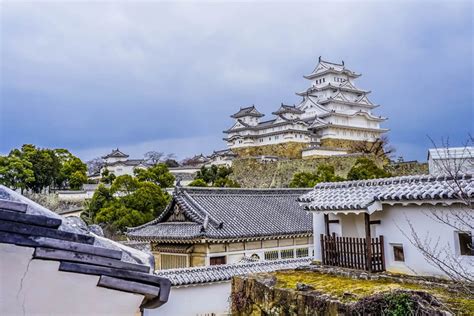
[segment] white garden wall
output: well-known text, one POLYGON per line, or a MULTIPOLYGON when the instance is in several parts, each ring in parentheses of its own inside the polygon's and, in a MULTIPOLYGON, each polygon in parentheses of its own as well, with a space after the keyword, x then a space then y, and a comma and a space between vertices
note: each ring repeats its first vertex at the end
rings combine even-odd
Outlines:
POLYGON ((230 302, 229 298, 231 293, 231 284, 230 280, 225 282, 213 283, 207 283, 195 285, 178 287, 172 287, 170 292, 169 301, 158 309, 150 310, 146 309, 144 312, 144 316, 198 316, 211 315, 213 312, 216 316, 223 315, 227 315, 230 308, 230 302))
POLYGON ((143 299, 142 295, 134 294, 97 287, 99 276, 78 274, 58 271, 59 261, 32 260, 33 248, 23 247, 7 244, 0 244, 0 315, 14 316, 19 315, 102 315, 121 315, 132 316, 136 314, 143 299))

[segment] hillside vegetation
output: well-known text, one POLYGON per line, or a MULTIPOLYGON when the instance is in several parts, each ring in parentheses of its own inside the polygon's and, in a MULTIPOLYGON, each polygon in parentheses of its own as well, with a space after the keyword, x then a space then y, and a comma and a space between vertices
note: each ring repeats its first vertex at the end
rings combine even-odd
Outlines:
MULTIPOLYGON (((310 159, 297 159, 285 160, 274 162, 261 162, 254 158, 241 158, 234 160, 232 168, 233 172, 230 178, 240 184, 241 187, 248 188, 265 188, 288 187, 295 173, 302 172, 315 172, 319 166, 324 164, 333 166, 336 175, 345 178, 360 155, 351 155, 353 156, 334 157, 310 159)), ((393 176, 419 174, 428 174, 428 168, 426 163, 411 162, 407 163, 397 163, 385 165, 385 169, 390 172, 393 176)), ((383 161, 376 161, 376 165, 383 166, 383 161)))

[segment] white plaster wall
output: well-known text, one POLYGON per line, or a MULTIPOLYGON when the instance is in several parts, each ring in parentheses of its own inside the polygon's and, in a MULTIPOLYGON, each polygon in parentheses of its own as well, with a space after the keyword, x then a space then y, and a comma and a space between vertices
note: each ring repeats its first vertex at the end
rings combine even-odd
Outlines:
POLYGON ((332 150, 322 149, 314 148, 316 149, 306 150, 302 151, 302 157, 319 156, 335 156, 344 155, 348 153, 344 151, 336 151, 332 150))
MULTIPOLYGON (((428 263, 421 254, 410 242, 410 241, 402 232, 410 236, 411 231, 409 225, 410 221, 422 240, 426 237, 432 237, 434 242, 439 239, 439 244, 441 247, 446 246, 454 256, 458 251, 457 236, 455 230, 447 225, 438 222, 431 218, 427 213, 436 208, 430 205, 410 205, 405 207, 398 205, 393 206, 384 206, 383 214, 380 215, 382 221, 381 225, 377 225, 377 234, 384 235, 385 241, 386 266, 388 271, 399 272, 403 272, 411 274, 415 273, 423 275, 443 275, 442 272, 428 263), (405 258, 405 262, 398 262, 394 261, 391 243, 398 243, 403 245, 405 258)), ((474 269, 474 256, 458 256, 459 259, 466 263, 466 268, 474 269)), ((455 209, 456 206, 447 206, 442 209, 447 212, 451 209, 455 209)))
POLYGON ((242 140, 242 144, 237 140, 233 142, 228 142, 228 148, 236 148, 256 146, 260 146, 276 144, 291 142, 308 143, 310 142, 310 138, 306 135, 300 136, 295 137, 293 132, 291 136, 286 133, 282 131, 282 133, 278 135, 278 139, 275 138, 276 135, 259 137, 258 139, 252 140, 242 140))
MULTIPOLYGON (((275 250, 279 251, 287 249, 294 249, 296 255, 296 249, 303 248, 308 248, 308 253, 311 257, 313 249, 313 244, 303 244, 299 245, 283 246, 273 247, 241 250, 239 251, 232 251, 217 253, 208 253, 205 259, 206 261, 206 265, 210 265, 210 258, 218 256, 226 256, 226 263, 230 264, 237 263, 245 257, 250 257, 253 255, 258 255, 261 260, 264 260, 264 253, 270 251, 275 251, 275 250)), ((280 258, 280 252, 279 255, 280 258)))
MULTIPOLYGON (((405 235, 410 236, 411 232, 409 225, 410 221, 422 240, 426 237, 430 237, 435 241, 439 240, 441 248, 445 246, 452 251, 453 256, 458 253, 457 236, 455 230, 447 225, 438 222, 428 216, 429 212, 435 208, 433 206, 425 204, 420 206, 414 205, 405 206, 397 205, 394 206, 384 205, 383 210, 371 214, 371 220, 381 220, 381 224, 371 225, 371 235, 375 237, 382 235, 384 236, 384 243, 386 266, 386 270, 397 273, 416 274, 422 275, 445 276, 441 271, 429 264, 416 247, 412 245, 410 241, 405 235), (402 244, 404 250, 405 262, 398 262, 394 260, 392 244, 402 244)), ((352 237, 361 237, 365 236, 363 214, 355 215, 336 215, 330 214, 330 219, 339 219, 341 224, 330 224, 330 232, 339 236, 352 237)), ((313 217, 315 260, 321 260, 320 237, 325 231, 323 214, 314 212, 313 217)), ((474 256, 458 256, 465 264, 466 268, 473 269, 474 261, 474 256)), ((457 206, 449 206, 442 208, 445 212, 457 206)))
POLYGON ((170 292, 169 301, 158 309, 151 310, 145 309, 144 314, 146 316, 184 316, 211 315, 211 313, 215 313, 217 315, 228 315, 228 311, 230 310, 230 302, 229 298, 231 293, 231 284, 230 280, 225 282, 215 283, 208 283, 183 287, 172 287, 170 292))
POLYGON ((323 214, 315 212, 313 212, 313 234, 314 254, 314 258, 317 262, 322 260, 320 235, 325 233, 324 216, 323 214))
POLYGON ((115 166, 107 166, 108 170, 116 176, 127 175, 132 175, 133 177, 134 173, 133 172, 135 167, 133 166, 117 165, 115 166))
POLYGON ((10 316, 21 315, 125 315, 132 316, 136 314, 143 299, 142 295, 134 294, 97 287, 99 276, 78 274, 58 271, 59 262, 42 260, 31 260, 34 249, 7 244, 0 244, 0 315, 6 315, 10 316))
POLYGON ((88 198, 92 198, 93 192, 89 191, 60 191, 56 194, 58 194, 58 199, 64 201, 82 201, 88 198))
POLYGON ((446 175, 448 170, 453 171, 459 168, 459 173, 464 174, 474 174, 474 157, 470 157, 468 156, 464 158, 460 158, 456 159, 457 158, 439 159, 434 159, 430 155, 428 160, 429 168, 429 173, 432 175, 446 175))
POLYGON ((330 138, 353 140, 359 141, 362 140, 367 140, 372 141, 379 137, 380 137, 381 133, 372 131, 355 130, 335 128, 335 127, 320 129, 321 139, 330 138))
POLYGON ((106 158, 105 161, 107 164, 116 162, 120 161, 124 161, 128 159, 127 157, 108 157, 110 158, 106 158))

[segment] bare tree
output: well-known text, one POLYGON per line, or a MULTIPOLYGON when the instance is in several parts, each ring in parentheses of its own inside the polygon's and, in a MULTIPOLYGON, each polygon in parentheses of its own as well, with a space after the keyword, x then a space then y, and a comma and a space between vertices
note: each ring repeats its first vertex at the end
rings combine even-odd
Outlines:
POLYGON ((384 159, 385 158, 390 159, 395 152, 395 148, 389 144, 389 140, 387 136, 384 135, 372 142, 370 141, 360 141, 353 143, 350 149, 351 152, 356 153, 371 154, 380 159, 384 159))
MULTIPOLYGON (((470 180, 471 175, 466 175, 467 165, 473 163, 472 146, 474 142, 471 135, 465 144, 464 149, 460 155, 449 149, 449 140, 442 140, 442 148, 438 148, 432 140, 434 148, 438 155, 444 159, 437 159, 437 171, 441 174, 447 177, 449 181, 445 181, 446 188, 452 193, 452 197, 458 200, 456 207, 446 208, 433 208, 425 212, 425 215, 435 221, 448 226, 452 228, 459 233, 463 233, 471 238, 471 242, 467 244, 468 252, 474 254, 472 238, 472 233, 474 230, 474 217, 473 200, 474 194, 467 184, 466 179, 470 180)), ((451 245, 440 242, 440 238, 427 233, 423 235, 418 231, 410 221, 406 218, 409 225, 409 231, 401 231, 419 251, 424 257, 428 263, 445 273, 449 278, 462 284, 466 284, 465 289, 471 294, 473 294, 474 274, 474 261, 459 256, 451 245)))
POLYGON ((160 162, 164 156, 165 155, 164 152, 152 151, 150 151, 146 153, 144 155, 147 162, 154 165, 160 162))
POLYGON ((176 158, 176 154, 172 153, 168 153, 165 158, 164 160, 166 161, 167 160, 175 160, 176 158))
POLYGON ((99 173, 104 164, 104 162, 102 158, 96 157, 98 158, 95 158, 86 162, 87 168, 90 175, 94 174, 99 173))

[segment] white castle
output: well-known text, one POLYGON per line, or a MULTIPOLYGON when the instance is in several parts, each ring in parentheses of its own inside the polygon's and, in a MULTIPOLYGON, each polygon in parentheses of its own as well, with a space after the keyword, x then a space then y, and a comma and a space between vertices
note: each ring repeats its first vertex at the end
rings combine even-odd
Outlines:
POLYGON ((389 129, 380 128, 380 123, 386 120, 386 118, 373 115, 370 111, 379 106, 372 103, 367 96, 370 92, 357 88, 353 82, 361 75, 346 68, 343 62, 339 64, 325 61, 320 58, 317 65, 311 74, 303 77, 311 81, 311 84, 307 90, 296 94, 302 97, 301 103, 293 106, 282 104, 278 110, 272 113, 276 117, 270 120, 260 121, 264 115, 253 106, 242 108, 236 113, 231 116, 235 121, 234 126, 223 132, 229 135, 224 139, 230 149, 246 147, 278 144, 290 142, 307 143, 309 148, 336 149, 355 141, 375 141, 389 129))

